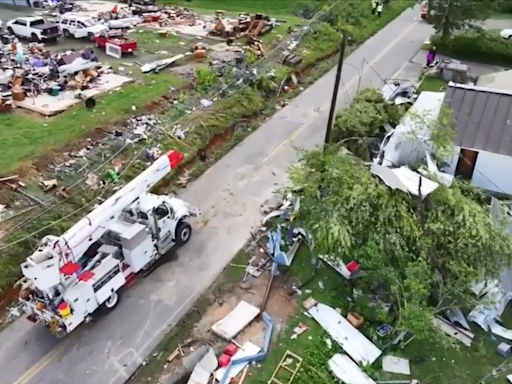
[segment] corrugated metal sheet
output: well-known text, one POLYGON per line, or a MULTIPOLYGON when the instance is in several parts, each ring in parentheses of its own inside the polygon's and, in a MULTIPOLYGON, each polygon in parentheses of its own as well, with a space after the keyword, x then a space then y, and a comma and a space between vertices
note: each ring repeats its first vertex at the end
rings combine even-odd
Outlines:
POLYGON ((450 84, 445 96, 444 104, 452 110, 457 132, 457 137, 454 145, 464 148, 487 151, 512 157, 512 93, 509 91, 480 87, 456 84, 450 84))

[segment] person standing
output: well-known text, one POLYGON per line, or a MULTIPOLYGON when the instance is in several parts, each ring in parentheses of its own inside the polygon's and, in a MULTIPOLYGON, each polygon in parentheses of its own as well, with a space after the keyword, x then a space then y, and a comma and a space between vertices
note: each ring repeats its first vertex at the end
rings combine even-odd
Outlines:
POLYGON ((371 0, 372 11, 372 15, 376 15, 375 14, 377 10, 377 6, 378 6, 377 0, 371 0))
POLYGON ((381 16, 383 9, 383 5, 382 1, 379 1, 379 2, 377 6, 377 11, 376 9, 378 17, 382 17, 381 16))
POLYGON ((436 59, 436 54, 437 54, 435 45, 428 51, 427 55, 426 66, 426 67, 430 67, 434 66, 436 59))

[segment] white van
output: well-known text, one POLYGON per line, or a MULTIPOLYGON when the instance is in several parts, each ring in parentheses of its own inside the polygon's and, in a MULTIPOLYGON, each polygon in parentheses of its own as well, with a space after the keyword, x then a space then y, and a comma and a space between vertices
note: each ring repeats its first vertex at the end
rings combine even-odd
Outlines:
POLYGON ((61 31, 65 37, 83 38, 87 37, 91 40, 94 40, 94 36, 108 30, 108 26, 102 24, 98 21, 92 18, 93 17, 82 16, 70 13, 66 13, 60 17, 59 27, 61 31))

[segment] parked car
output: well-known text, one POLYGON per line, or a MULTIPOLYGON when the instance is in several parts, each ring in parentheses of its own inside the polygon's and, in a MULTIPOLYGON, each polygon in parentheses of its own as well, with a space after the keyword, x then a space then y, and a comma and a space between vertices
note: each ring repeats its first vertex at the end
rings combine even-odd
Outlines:
POLYGON ((61 35, 57 24, 55 23, 45 21, 42 17, 22 17, 11 20, 6 23, 6 30, 12 35, 22 38, 30 39, 34 42, 49 41, 55 41, 61 35))
POLYGON ((83 16, 67 13, 61 16, 59 24, 60 31, 68 38, 74 37, 75 38, 88 38, 92 41, 94 41, 94 37, 108 30, 107 26, 92 18, 92 17, 83 16))
POLYGON ((503 29, 505 30, 501 30, 500 34, 502 38, 506 39, 510 39, 512 36, 512 29, 503 29))

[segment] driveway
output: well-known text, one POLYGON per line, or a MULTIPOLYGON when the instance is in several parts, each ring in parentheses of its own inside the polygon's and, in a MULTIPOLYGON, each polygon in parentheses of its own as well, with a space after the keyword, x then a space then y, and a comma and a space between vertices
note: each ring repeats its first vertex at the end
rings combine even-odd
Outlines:
MULTIPOLYGON (((84 326, 59 343, 44 329, 21 319, 0 334, 0 383, 33 384, 77 383, 82 384, 121 384, 131 375, 167 332, 187 311, 202 292, 207 289, 249 237, 251 229, 257 227, 261 220, 259 206, 280 185, 286 184, 286 170, 288 165, 297 160, 297 148, 312 148, 322 143, 335 74, 334 69, 308 89, 216 164, 182 193, 182 198, 202 208, 204 215, 201 222, 196 225, 195 236, 187 246, 179 251, 176 260, 163 266, 129 290, 115 311, 99 321, 84 326)), ((391 77, 414 55, 432 31, 428 25, 414 19, 419 12, 415 10, 408 10, 347 58, 343 71, 343 87, 339 95, 339 107, 346 106, 357 92, 358 84, 361 88, 382 86, 382 78, 391 77)))

